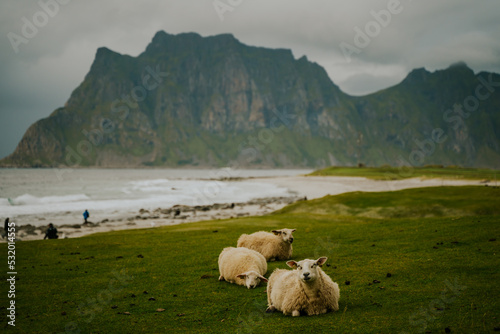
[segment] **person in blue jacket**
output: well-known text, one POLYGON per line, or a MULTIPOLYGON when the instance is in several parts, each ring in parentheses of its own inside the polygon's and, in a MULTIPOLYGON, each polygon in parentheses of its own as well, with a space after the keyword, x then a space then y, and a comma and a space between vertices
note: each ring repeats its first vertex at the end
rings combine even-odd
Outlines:
POLYGON ((90 215, 89 214, 88 210, 85 210, 83 214, 84 220, 84 224, 87 224, 88 222, 87 220, 90 215))

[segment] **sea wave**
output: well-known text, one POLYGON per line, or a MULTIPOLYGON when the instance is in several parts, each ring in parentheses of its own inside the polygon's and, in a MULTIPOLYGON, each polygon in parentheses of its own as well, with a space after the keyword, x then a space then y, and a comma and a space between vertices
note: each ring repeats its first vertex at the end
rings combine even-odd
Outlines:
POLYGON ((47 217, 58 215, 65 215, 69 213, 80 213, 87 209, 92 212, 118 212, 124 214, 132 214, 142 208, 148 209, 167 208, 177 204, 196 206, 217 203, 245 202, 255 198, 287 196, 289 194, 287 189, 270 184, 246 181, 230 182, 211 180, 177 180, 158 179, 152 180, 131 181, 98 191, 94 188, 88 190, 90 194, 70 194, 62 196, 35 196, 31 194, 25 194, 12 198, 0 198, 0 207, 3 214, 10 217, 21 215, 33 215, 47 217))
POLYGON ((144 193, 153 192, 163 192, 172 190, 172 182, 167 179, 155 179, 151 180, 147 180, 131 181, 127 186, 122 189, 124 193, 128 194, 139 191, 144 193))
POLYGON ((298 175, 307 171, 259 170, 216 171, 212 170, 146 170, 76 169, 62 175, 55 170, 43 169, 11 169, 0 169, 0 176, 2 180, 0 198, 0 216, 14 219, 23 224, 43 225, 53 220, 69 224, 83 221, 82 212, 88 208, 91 215, 91 222, 106 218, 110 219, 134 216, 142 208, 149 210, 172 207, 177 204, 194 206, 218 203, 233 203, 244 202, 257 198, 287 196, 291 195, 285 187, 280 187, 264 181, 242 179, 237 181, 219 180, 218 177, 237 176, 243 177, 298 175))
POLYGON ((2 198, 0 201, 0 205, 5 206, 12 206, 33 205, 37 205, 42 204, 46 205, 55 204, 86 201, 91 199, 87 195, 83 194, 76 194, 61 196, 48 196, 40 197, 34 196, 30 194, 24 194, 14 198, 2 198))

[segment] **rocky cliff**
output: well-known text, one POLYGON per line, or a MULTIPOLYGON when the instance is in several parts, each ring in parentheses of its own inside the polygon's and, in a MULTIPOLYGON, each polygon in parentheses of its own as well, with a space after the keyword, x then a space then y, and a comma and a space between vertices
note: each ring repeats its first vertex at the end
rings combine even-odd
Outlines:
POLYGON ((290 50, 253 47, 242 44, 231 35, 221 35, 205 38, 193 33, 174 35, 159 31, 143 53, 136 57, 119 54, 105 48, 98 49, 92 66, 81 85, 74 90, 66 104, 29 128, 13 154, 0 161, 3 166, 45 166, 49 167, 100 166, 104 167, 179 166, 220 167, 321 167, 327 165, 353 165, 360 163, 371 165, 410 165, 439 164, 500 168, 500 76, 492 73, 474 73, 464 64, 456 64, 447 69, 431 73, 423 69, 414 70, 398 85, 367 96, 353 97, 342 92, 330 79, 322 67, 304 57, 295 60, 290 50))

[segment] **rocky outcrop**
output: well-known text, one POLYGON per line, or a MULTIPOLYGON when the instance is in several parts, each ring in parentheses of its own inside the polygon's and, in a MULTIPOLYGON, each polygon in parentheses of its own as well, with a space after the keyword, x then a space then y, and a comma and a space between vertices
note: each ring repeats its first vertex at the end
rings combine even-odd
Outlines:
POLYGON ((203 37, 193 33, 174 35, 159 31, 143 53, 136 57, 118 54, 106 48, 98 49, 92 66, 81 85, 73 91, 65 106, 30 127, 13 154, 0 162, 3 166, 49 166, 54 167, 95 166, 107 167, 182 166, 215 167, 321 167, 332 164, 340 165, 423 164, 450 164, 481 167, 500 167, 499 128, 500 91, 496 85, 500 80, 499 75, 488 73, 475 74, 464 64, 458 64, 448 69, 432 73, 423 69, 413 70, 401 84, 367 96, 353 97, 345 94, 331 81, 323 68, 304 57, 295 60, 290 50, 252 47, 242 44, 231 35, 203 37), (472 107, 473 97, 480 102, 475 110, 467 114, 452 110, 457 103, 472 107), (475 96, 482 79, 494 83, 479 91, 489 97, 479 101, 475 96))

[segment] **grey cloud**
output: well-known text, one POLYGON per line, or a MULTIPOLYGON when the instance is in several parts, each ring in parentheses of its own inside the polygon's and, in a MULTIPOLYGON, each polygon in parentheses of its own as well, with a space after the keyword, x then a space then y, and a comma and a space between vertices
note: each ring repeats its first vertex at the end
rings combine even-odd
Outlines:
MULTIPOLYGON (((14 52, 7 37, 8 32, 20 33, 24 17, 30 20, 41 9, 38 1, 8 0, 0 3, 0 56, 2 60, 0 64, 0 158, 11 153, 28 125, 40 118, 48 116, 54 109, 62 105, 88 72, 97 48, 105 46, 115 51, 135 56, 142 52, 159 29, 171 33, 196 32, 204 36, 231 32, 242 42, 250 45, 292 49, 295 57, 305 55, 325 68, 334 82, 347 93, 357 95, 371 92, 399 83, 412 68, 425 67, 430 70, 444 68, 459 60, 464 61, 476 71, 486 70, 500 73, 500 3, 496 0, 476 2, 465 0, 400 0, 403 11, 391 17, 390 23, 371 39, 370 44, 352 57, 352 62, 347 62, 339 46, 343 42, 353 44, 355 26, 363 29, 367 23, 375 19, 370 12, 384 10, 392 0, 360 1, 320 0, 314 1, 280 0, 269 1, 261 0, 219 0, 225 3, 239 4, 223 15, 224 21, 220 20, 211 0, 136 1, 132 0, 86 1, 73 0, 59 8, 59 12, 26 44, 20 45, 18 54, 14 52)), ((57 0, 40 0, 46 3, 57 0)))

